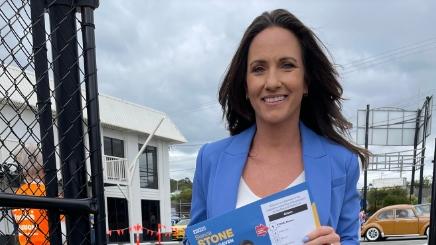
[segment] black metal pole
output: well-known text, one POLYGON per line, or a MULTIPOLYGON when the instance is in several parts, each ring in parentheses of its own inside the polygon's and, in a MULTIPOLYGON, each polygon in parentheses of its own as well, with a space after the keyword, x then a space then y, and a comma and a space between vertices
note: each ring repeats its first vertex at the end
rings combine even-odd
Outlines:
MULTIPOLYGON (((363 209, 366 214, 367 212, 367 174, 367 170, 369 162, 369 159, 367 159, 367 163, 365 167, 364 165, 364 196, 363 209)), ((369 118, 370 106, 371 105, 367 104, 366 115, 365 135, 365 149, 369 150, 368 149, 368 145, 369 123, 369 118)))
POLYGON ((377 205, 377 188, 373 188, 374 192, 374 210, 377 211, 378 210, 377 205))
POLYGON ((436 205, 436 177, 436 137, 435 140, 435 144, 433 162, 433 174, 432 187, 431 204, 430 221, 430 225, 429 236, 428 245, 431 245, 436 244, 436 205))
MULTIPOLYGON (((38 116, 38 120, 40 128, 40 135, 42 156, 45 175, 44 176, 44 181, 47 197, 58 197, 58 186, 56 162, 56 153, 54 144, 53 121, 52 114, 50 89, 48 71, 48 64, 46 42, 46 36, 44 12, 44 2, 39 0, 31 0, 30 4, 31 8, 32 29, 33 47, 33 54, 35 69, 38 116)), ((47 212, 49 227, 49 240, 51 245, 58 245, 62 244, 62 237, 60 219, 60 212, 56 209, 51 209, 47 212)))
POLYGON ((420 163, 420 179, 418 193, 418 203, 421 204, 422 202, 422 193, 423 185, 424 179, 423 181, 424 167, 425 149, 428 125, 427 126, 428 123, 427 118, 429 113, 429 109, 430 97, 426 97, 425 106, 424 118, 423 123, 423 131, 422 146, 420 163))
POLYGON ((90 7, 82 7, 82 26, 84 54, 85 79, 86 85, 88 124, 90 152, 92 193, 96 201, 96 204, 99 208, 98 213, 94 217, 95 239, 95 244, 107 244, 106 229, 105 201, 104 194, 103 172, 102 161, 102 153, 99 106, 98 91, 96 57, 94 16, 94 9, 90 7))
POLYGON ((416 123, 415 126, 414 145, 413 159, 412 172, 410 187, 410 191, 409 198, 410 203, 411 203, 411 199, 414 192, 414 187, 415 175, 416 167, 417 149, 419 134, 421 111, 423 110, 419 109, 417 111, 416 123))
MULTIPOLYGON (((79 70, 77 37, 76 18, 76 7, 67 1, 54 0, 49 7, 49 13, 52 38, 53 71, 55 86, 56 107, 60 154, 64 192, 65 198, 76 198, 78 199, 87 198, 87 190, 86 167, 84 147, 84 141, 83 120, 81 100, 81 92, 79 70)), ((70 214, 66 216, 67 239, 69 244, 90 244, 90 227, 89 214, 70 214)))
POLYGON ((0 207, 21 208, 26 208, 47 209, 49 210, 54 209, 59 210, 63 213, 70 213, 74 214, 78 212, 81 213, 87 212, 92 213, 97 213, 98 209, 94 200, 89 198, 81 199, 54 198, 36 196, 24 195, 18 195, 6 193, 0 193, 0 207))

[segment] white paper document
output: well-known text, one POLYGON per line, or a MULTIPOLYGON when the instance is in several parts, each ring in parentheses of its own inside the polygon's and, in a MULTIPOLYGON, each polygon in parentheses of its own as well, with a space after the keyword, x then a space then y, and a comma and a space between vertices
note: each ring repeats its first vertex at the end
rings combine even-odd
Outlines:
POLYGON ((261 208, 264 220, 269 229, 269 233, 272 245, 303 245, 303 241, 304 236, 316 229, 316 226, 313 209, 311 203, 308 191, 305 190, 291 195, 280 198, 267 203, 261 204, 261 208))
POLYGON ((311 195, 305 182, 300 184, 283 190, 279 192, 229 212, 217 217, 212 218, 187 227, 185 234, 190 245, 239 245, 243 244, 268 245, 303 245, 303 237, 317 228, 319 221, 315 203, 311 202, 311 195))

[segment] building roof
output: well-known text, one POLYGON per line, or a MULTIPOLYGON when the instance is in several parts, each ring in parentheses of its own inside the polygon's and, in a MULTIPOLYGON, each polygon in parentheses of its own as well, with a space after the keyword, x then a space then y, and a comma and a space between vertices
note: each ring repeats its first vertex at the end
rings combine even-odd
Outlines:
MULTIPOLYGON (((155 135, 168 141, 172 144, 188 142, 171 119, 165 113, 143 106, 136 104, 117 98, 101 94, 99 95, 100 117, 102 126, 122 130, 134 131, 139 133, 150 134, 163 116, 165 119, 155 135)), ((34 87, 35 83, 35 75, 31 72, 23 72, 18 68, 9 66, 0 73, 0 97, 8 96, 14 103, 24 103, 28 100, 29 106, 36 106, 37 99, 34 87)), ((52 105, 54 111, 55 103, 52 97, 52 105)), ((53 81, 50 81, 51 87, 53 90, 53 81)), ((84 116, 86 119, 86 112, 84 116)))

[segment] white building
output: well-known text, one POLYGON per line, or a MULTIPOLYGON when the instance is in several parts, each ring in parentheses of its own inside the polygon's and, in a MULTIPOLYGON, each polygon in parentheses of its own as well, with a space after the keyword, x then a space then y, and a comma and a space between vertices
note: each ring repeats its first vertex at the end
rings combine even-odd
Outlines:
POLYGON ((403 177, 404 178, 387 178, 373 179, 372 182, 372 188, 377 188, 396 187, 406 187, 407 185, 407 179, 403 177))
MULTIPOLYGON (((171 120, 164 113, 116 98, 104 95, 99 96, 102 139, 103 147, 102 151, 104 155, 103 160, 107 221, 108 230, 115 230, 128 228, 129 224, 127 210, 127 203, 124 195, 128 194, 126 186, 127 182, 126 176, 128 165, 132 162, 140 147, 161 119, 164 115, 166 118, 150 142, 139 160, 139 164, 133 177, 133 203, 134 217, 133 224, 139 224, 148 229, 156 230, 157 222, 169 227, 171 223, 170 184, 169 167, 169 145, 183 143, 187 141, 171 120)), ((0 103, 0 115, 13 121, 17 114, 1 97, 4 92, 13 85, 11 81, 19 81, 24 78, 19 69, 8 68, 8 72, 0 76, 0 103)), ((23 122, 33 125, 33 134, 39 137, 39 126, 35 124, 35 115, 29 108, 23 107, 21 114, 22 121, 17 119, 13 131, 18 133, 18 137, 29 131, 23 122)), ((31 106, 36 106, 36 94, 32 92, 32 84, 35 80, 34 74, 26 73, 27 78, 17 84, 20 91, 25 95, 32 94, 28 99, 31 106)), ((18 144, 16 136, 9 134, 5 131, 0 130, 0 140, 11 146, 18 144)), ((124 235, 119 235, 115 232, 109 237, 109 241, 116 242, 128 241, 128 234, 127 229, 124 235)), ((0 145, 0 164, 11 159, 7 150, 0 145)), ((12 87, 8 97, 18 104, 23 103, 23 97, 18 93, 11 94, 12 87)), ((6 128, 4 121, 0 119, 0 129, 6 128)), ((57 141, 57 133, 55 128, 55 145, 57 141)), ((144 231, 144 239, 147 240, 147 235, 144 231)), ((51 105, 55 107, 54 100, 51 105)))

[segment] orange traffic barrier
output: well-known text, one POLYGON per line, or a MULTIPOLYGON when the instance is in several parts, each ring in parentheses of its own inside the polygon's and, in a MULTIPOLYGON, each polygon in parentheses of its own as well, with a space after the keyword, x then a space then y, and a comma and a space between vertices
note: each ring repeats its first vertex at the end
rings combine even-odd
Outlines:
MULTIPOLYGON (((40 209, 15 209, 11 211, 18 225, 19 229, 19 234, 18 236, 20 245, 34 244, 35 245, 50 245, 49 241, 47 241, 48 231, 48 222, 47 211, 40 209)), ((45 185, 41 183, 32 182, 23 184, 17 189, 16 194, 21 195, 45 196, 45 185)))

